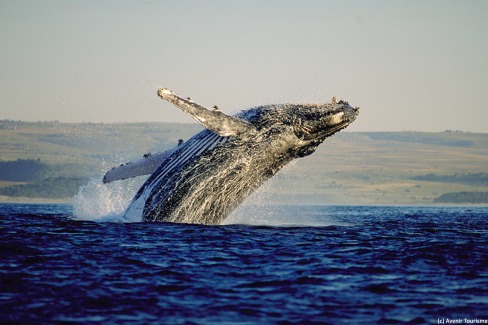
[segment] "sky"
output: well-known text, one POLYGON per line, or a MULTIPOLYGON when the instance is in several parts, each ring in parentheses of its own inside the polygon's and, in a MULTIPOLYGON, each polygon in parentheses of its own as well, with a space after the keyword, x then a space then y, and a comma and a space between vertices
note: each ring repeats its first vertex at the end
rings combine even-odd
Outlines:
POLYGON ((488 0, 410 0, 331 1, 321 0, 180 0, 110 1, 0 0, 0 119, 72 122, 195 122, 182 112, 156 96, 158 87, 166 87, 207 107, 217 105, 226 113, 232 114, 261 104, 327 102, 334 96, 361 108, 359 118, 347 129, 351 131, 430 131, 457 130, 488 133, 488 0))

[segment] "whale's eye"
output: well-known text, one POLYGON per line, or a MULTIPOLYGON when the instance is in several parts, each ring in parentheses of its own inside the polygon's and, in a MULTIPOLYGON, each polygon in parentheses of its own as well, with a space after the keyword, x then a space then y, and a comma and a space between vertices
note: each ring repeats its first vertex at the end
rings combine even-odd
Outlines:
POLYGON ((297 137, 302 140, 306 140, 314 137, 314 134, 318 132, 322 127, 321 125, 323 124, 320 117, 312 116, 314 117, 308 118, 308 117, 304 119, 298 118, 294 121, 294 132, 297 137))
POLYGON ((301 119, 297 118, 293 120, 293 130, 297 138, 301 139, 301 140, 305 139, 306 136, 308 132, 306 127, 301 119))

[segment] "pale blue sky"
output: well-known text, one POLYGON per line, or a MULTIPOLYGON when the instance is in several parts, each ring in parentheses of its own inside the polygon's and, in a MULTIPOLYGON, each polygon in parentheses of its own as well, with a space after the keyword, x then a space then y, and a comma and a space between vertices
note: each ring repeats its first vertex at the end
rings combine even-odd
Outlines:
POLYGON ((141 121, 194 122, 181 112, 159 99, 156 94, 157 87, 165 86, 208 107, 218 104, 224 112, 231 113, 265 103, 329 101, 333 96, 347 100, 354 106, 361 106, 361 113, 349 131, 398 131, 402 130, 439 131, 454 129, 475 132, 488 132, 488 1, 409 0, 401 1, 326 1, 322 0, 238 1, 224 0, 200 1, 99 1, 2 0, 0 4, 0 119, 29 120, 57 120, 65 122, 128 122, 141 121))

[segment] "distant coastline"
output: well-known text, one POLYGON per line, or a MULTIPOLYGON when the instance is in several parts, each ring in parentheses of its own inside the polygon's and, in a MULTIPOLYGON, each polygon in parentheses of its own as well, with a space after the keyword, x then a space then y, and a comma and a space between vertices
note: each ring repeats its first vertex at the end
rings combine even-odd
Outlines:
MULTIPOLYGON (((298 161, 277 174, 255 197, 266 197, 266 202, 276 204, 429 205, 433 204, 488 205, 488 134, 449 131, 433 133, 408 131, 402 132, 341 132, 327 140, 320 146, 315 154, 298 161)), ((145 153, 161 151, 176 145, 179 139, 187 139, 202 128, 197 124, 153 123, 86 123, 30 122, 3 120, 0 124, 0 202, 45 203, 68 203, 80 186, 94 179, 100 179, 105 171, 122 163, 138 159, 145 153)))

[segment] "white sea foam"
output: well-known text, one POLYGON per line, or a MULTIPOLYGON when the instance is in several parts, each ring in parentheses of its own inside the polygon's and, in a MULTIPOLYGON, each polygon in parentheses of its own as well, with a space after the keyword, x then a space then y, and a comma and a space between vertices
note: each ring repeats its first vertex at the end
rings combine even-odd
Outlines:
POLYGON ((75 217, 80 220, 120 222, 139 222, 142 220, 128 220, 124 217, 124 213, 135 194, 147 177, 140 177, 106 184, 102 183, 101 178, 92 179, 88 184, 81 186, 77 194, 72 199, 73 212, 75 217))

